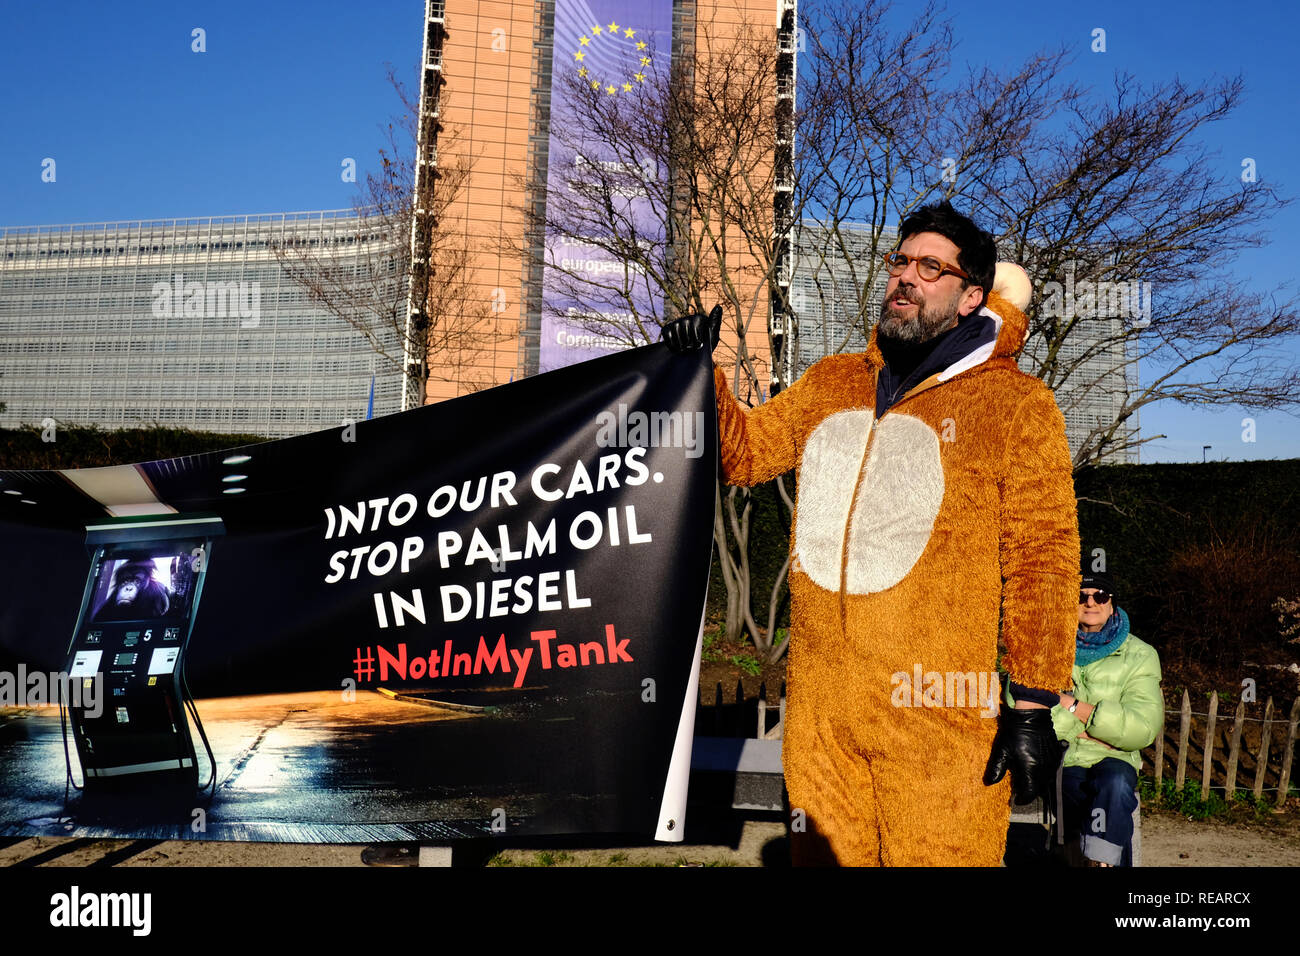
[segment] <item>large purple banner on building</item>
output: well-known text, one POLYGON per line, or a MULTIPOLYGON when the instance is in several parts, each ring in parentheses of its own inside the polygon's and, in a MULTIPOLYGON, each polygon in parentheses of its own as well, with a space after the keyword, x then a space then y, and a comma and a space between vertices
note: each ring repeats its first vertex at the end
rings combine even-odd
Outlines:
POLYGON ((656 115, 655 103, 662 95, 671 53, 672 0, 556 0, 548 168, 548 204, 539 369, 547 371, 647 341, 658 328, 649 320, 660 313, 661 293, 632 257, 617 254, 619 247, 647 249, 663 246, 665 213, 660 186, 666 179, 654 131, 635 129, 656 115))

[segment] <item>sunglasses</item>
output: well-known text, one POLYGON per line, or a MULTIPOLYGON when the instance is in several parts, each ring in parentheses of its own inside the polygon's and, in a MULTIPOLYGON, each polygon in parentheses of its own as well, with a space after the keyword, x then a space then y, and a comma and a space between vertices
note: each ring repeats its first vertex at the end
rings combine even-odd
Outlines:
POLYGON ((1111 594, 1107 591, 1099 589, 1090 594, 1081 591, 1079 595, 1079 605, 1086 605, 1091 597, 1097 605, 1104 605, 1110 602, 1111 598, 1111 594))

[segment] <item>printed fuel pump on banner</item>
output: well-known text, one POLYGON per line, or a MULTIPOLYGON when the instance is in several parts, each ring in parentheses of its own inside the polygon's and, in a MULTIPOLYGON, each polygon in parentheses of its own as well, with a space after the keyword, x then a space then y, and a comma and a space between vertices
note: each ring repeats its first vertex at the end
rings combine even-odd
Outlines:
MULTIPOLYGON (((86 545, 93 555, 76 628, 68 652, 67 671, 72 682, 87 693, 69 695, 69 718, 87 793, 129 790, 136 787, 194 789, 198 787, 197 759, 186 711, 187 703, 201 738, 208 743, 184 679, 184 657, 197 612, 214 537, 225 533, 219 517, 124 521, 87 526, 86 545)), ((215 764, 208 746, 208 758, 215 779, 215 764)), ((68 753, 69 774, 76 780, 68 753)))

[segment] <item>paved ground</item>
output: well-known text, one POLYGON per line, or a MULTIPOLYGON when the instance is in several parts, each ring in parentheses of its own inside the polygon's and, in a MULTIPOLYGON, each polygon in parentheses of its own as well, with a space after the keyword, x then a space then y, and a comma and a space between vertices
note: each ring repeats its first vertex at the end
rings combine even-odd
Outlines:
MULTIPOLYGON (((295 827, 293 820, 347 816, 349 808, 375 808, 378 820, 410 818, 410 792, 391 786, 385 769, 409 738, 390 737, 385 729, 394 725, 427 727, 431 746, 448 732, 473 735, 478 721, 465 715, 364 695, 347 705, 334 693, 204 701, 205 722, 219 757, 218 798, 209 807, 209 823, 254 818, 276 827, 277 842, 237 841, 173 839, 185 826, 158 827, 133 839, 101 839, 83 815, 74 824, 64 815, 61 740, 57 721, 50 713, 0 714, 0 746, 6 747, 6 776, 0 783, 0 866, 204 866, 365 866, 363 851, 399 838, 435 844, 438 834, 365 833, 351 843, 319 843, 310 827, 295 827), (334 752, 318 743, 320 727, 349 739, 349 745, 334 752), (48 759, 54 747, 59 748, 58 761, 48 759)), ((663 865, 782 866, 788 861, 782 822, 773 817, 704 814, 694 807, 688 817, 688 843, 652 845, 586 838, 543 838, 506 844, 489 837, 458 845, 456 865, 569 866, 663 865)), ((1190 821, 1171 815, 1143 814, 1143 863, 1147 866, 1300 866, 1300 821, 1282 816, 1274 825, 1249 827, 1190 821)), ((369 858, 395 864, 414 862, 416 842, 403 855, 395 842, 369 858)), ((488 811, 466 800, 461 813, 485 819, 488 811)), ((463 738, 451 751, 472 752, 463 738)))
MULTIPOLYGON (((360 845, 316 845, 124 840, 78 840, 67 838, 36 837, 18 840, 9 837, 0 844, 0 866, 29 865, 70 867, 97 866, 366 866, 361 855, 367 848, 360 845)), ((784 830, 782 824, 762 821, 745 824, 736 846, 699 844, 647 846, 604 845, 596 848, 579 846, 572 840, 535 841, 530 847, 494 851, 492 844, 472 848, 463 858, 458 854, 456 865, 565 866, 662 866, 691 865, 760 866, 766 844, 784 845, 784 830)), ((390 862, 397 866, 402 860, 394 854, 390 862)))
MULTIPOLYGON (((48 867, 108 866, 267 866, 362 867, 365 846, 127 840, 81 840, 66 838, 0 838, 0 866, 33 865, 48 867)), ((688 865, 748 867, 784 864, 784 827, 779 821, 751 820, 736 825, 714 827, 701 841, 672 845, 632 846, 611 842, 593 847, 593 841, 575 838, 532 841, 528 846, 499 850, 490 842, 458 854, 457 865, 562 866, 673 866, 688 865)), ((1148 814, 1143 819, 1144 864, 1153 867, 1203 867, 1300 866, 1300 821, 1285 820, 1268 827, 1229 826, 1212 822, 1189 821, 1175 816, 1148 814)), ((386 845, 390 864, 414 863, 414 857, 396 853, 397 845, 386 845)))

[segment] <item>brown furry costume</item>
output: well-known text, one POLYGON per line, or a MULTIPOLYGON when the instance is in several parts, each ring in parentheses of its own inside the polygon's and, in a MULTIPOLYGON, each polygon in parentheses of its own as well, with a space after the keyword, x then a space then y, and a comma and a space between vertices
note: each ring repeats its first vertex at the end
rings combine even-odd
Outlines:
POLYGON ((994 291, 984 308, 1000 323, 996 343, 920 383, 876 421, 876 376, 884 361, 873 330, 867 352, 822 359, 785 392, 747 413, 736 401, 720 368, 715 371, 724 474, 728 483, 753 486, 798 467, 798 495, 791 539, 791 633, 784 757, 795 861, 865 865, 1000 865, 1009 817, 1009 779, 989 788, 981 783, 996 729, 984 699, 946 706, 930 675, 977 675, 997 668, 999 617, 1006 651, 1002 664, 1015 682, 1054 691, 1068 685, 1074 652, 1079 545, 1075 500, 1063 418, 1044 383, 1019 371, 1013 357, 1024 343, 1025 314, 994 291), (920 669, 925 685, 900 694, 920 669))

